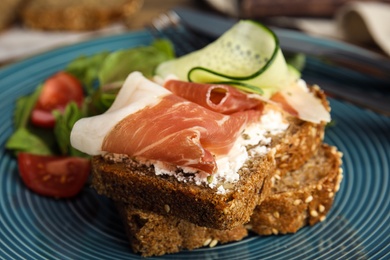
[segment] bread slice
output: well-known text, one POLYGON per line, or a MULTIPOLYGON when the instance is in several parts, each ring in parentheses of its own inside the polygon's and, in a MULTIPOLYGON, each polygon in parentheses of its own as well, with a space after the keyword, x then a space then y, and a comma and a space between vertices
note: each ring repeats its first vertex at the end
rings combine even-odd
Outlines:
POLYGON ((156 176, 153 166, 146 166, 126 157, 119 161, 112 160, 108 157, 95 156, 92 161, 93 168, 92 179, 92 184, 98 193, 105 195, 115 201, 127 203, 144 210, 154 212, 166 216, 174 216, 202 226, 220 229, 231 229, 248 221, 256 205, 266 179, 275 167, 272 156, 267 155, 248 161, 240 171, 240 180, 233 185, 227 194, 219 194, 217 190, 203 185, 198 185, 192 182, 181 182, 172 176, 156 176))
POLYGON ((56 0, 35 0, 28 2, 21 12, 21 19, 25 26, 36 29, 49 30, 72 30, 77 31, 99 29, 104 27, 116 21, 119 21, 139 10, 143 4, 143 0, 112 0, 108 1, 102 0, 64 0, 60 1, 56 0))
POLYGON ((190 250, 206 246, 212 247, 219 243, 224 243, 241 240, 248 235, 247 229, 242 225, 229 230, 221 230, 203 227, 199 226, 187 221, 174 217, 162 216, 154 213, 136 209, 130 205, 121 203, 117 203, 117 207, 124 224, 124 227, 129 240, 130 245, 133 251, 140 254, 145 257, 162 255, 179 252, 184 249, 190 250))
POLYGON ((219 230, 201 227, 187 221, 174 217, 168 217, 137 209, 128 204, 116 203, 123 221, 130 245, 134 252, 139 253, 143 256, 161 255, 178 252, 185 249, 189 250, 206 246, 212 247, 216 245, 240 240, 247 236, 247 228, 261 235, 292 233, 308 224, 312 225, 324 219, 335 197, 330 195, 329 189, 333 194, 338 191, 342 175, 341 170, 341 154, 333 147, 323 144, 316 154, 305 163, 300 169, 286 173, 282 179, 273 179, 272 188, 272 193, 255 209, 249 225, 242 225, 230 230, 219 230))
MULTIPOLYGON (((290 124, 287 130, 282 133, 268 136, 273 140, 268 146, 270 152, 266 155, 250 158, 240 170, 240 180, 232 186, 227 194, 219 194, 217 190, 190 182, 181 182, 171 176, 156 176, 153 167, 138 163, 131 158, 123 156, 118 160, 116 156, 109 154, 105 157, 95 156, 92 161, 93 170, 92 175, 92 185, 97 192, 110 198, 115 201, 129 204, 136 208, 156 213, 163 216, 173 216, 190 222, 200 226, 217 229, 231 229, 248 222, 255 207, 269 194, 271 183, 270 178, 276 173, 280 177, 284 172, 298 168, 309 158, 314 154, 317 148, 321 144, 324 134, 324 124, 315 124, 302 121, 292 117, 286 117, 290 124), (275 172, 275 162, 279 169, 275 172)), ((323 102, 325 106, 329 108, 324 93, 318 88, 314 88, 315 93, 323 102)))
POLYGON ((4 30, 11 26, 16 20, 18 16, 18 12, 20 8, 21 8, 25 1, 26 0, 4 0, 0 1, 0 31, 4 30))
POLYGON ((307 225, 313 225, 320 221, 324 220, 333 203, 335 194, 339 191, 341 181, 343 177, 341 165, 342 163, 341 159, 342 155, 335 147, 323 144, 314 157, 309 160, 300 169, 286 173, 282 178, 276 178, 274 176, 271 180, 271 193, 260 205, 255 208, 248 227, 254 232, 260 235, 295 233, 301 228, 307 225))

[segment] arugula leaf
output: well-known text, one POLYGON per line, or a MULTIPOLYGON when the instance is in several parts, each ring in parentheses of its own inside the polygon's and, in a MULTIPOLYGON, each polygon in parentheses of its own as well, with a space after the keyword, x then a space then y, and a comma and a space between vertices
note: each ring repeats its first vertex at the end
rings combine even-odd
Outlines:
POLYGON ((292 66, 297 70, 301 72, 304 68, 306 63, 306 58, 305 54, 301 53, 285 53, 284 55, 287 63, 292 66))
POLYGON ((175 57, 174 47, 172 43, 168 40, 162 39, 156 39, 152 44, 152 46, 156 48, 158 50, 166 55, 168 59, 174 59, 175 57))
POLYGON ((31 113, 39 97, 40 92, 42 88, 42 85, 39 85, 34 92, 29 95, 21 97, 16 101, 16 105, 13 116, 14 122, 15 131, 8 139, 5 145, 5 148, 12 151, 16 154, 19 152, 26 152, 43 155, 48 155, 53 153, 54 145, 53 135, 51 134, 50 130, 44 129, 40 129, 35 127, 30 124, 30 119, 31 113))
POLYGON ((16 101, 16 106, 14 112, 14 127, 17 129, 23 127, 27 127, 28 125, 31 113, 39 97, 42 87, 42 85, 39 85, 33 93, 29 95, 21 97, 16 101))
POLYGON ((108 50, 91 56, 82 56, 74 60, 68 64, 65 70, 77 78, 82 82, 85 87, 88 94, 92 93, 94 89, 94 84, 97 78, 98 73, 100 69, 101 65, 109 54, 108 50))
POLYGON ((17 129, 11 136, 7 141, 6 146, 7 149, 12 150, 16 153, 21 152, 26 152, 34 154, 43 155, 48 155, 53 154, 46 142, 38 136, 29 131, 27 128, 22 127, 17 129))
POLYGON ((77 78, 83 83, 86 93, 84 104, 80 110, 75 103, 69 103, 64 112, 54 111, 53 113, 56 119, 56 124, 54 130, 36 127, 30 123, 30 116, 39 97, 42 87, 41 83, 32 94, 19 98, 16 103, 16 107, 14 113, 14 123, 15 131, 9 138, 6 144, 6 148, 16 153, 23 151, 35 154, 47 155, 52 154, 58 154, 78 156, 88 156, 73 148, 70 143, 70 133, 75 122, 82 117, 103 113, 109 108, 114 100, 121 85, 129 73, 133 71, 141 71, 147 76, 151 77, 156 66, 161 62, 174 57, 173 45, 167 40, 156 40, 149 46, 143 46, 111 53, 107 51, 101 52, 91 56, 83 56, 76 59, 69 63, 64 70, 77 78))
POLYGON ((131 71, 139 71, 144 74, 145 77, 151 77, 154 75, 154 71, 158 64, 162 62, 173 58, 174 54, 173 46, 166 40, 157 40, 150 46, 142 46, 130 49, 122 50, 114 52, 108 56, 102 66, 98 76, 100 84, 104 85, 115 82, 123 82, 131 71))
POLYGON ((60 151, 64 155, 77 156, 81 157, 85 157, 86 155, 72 147, 70 141, 70 134, 74 124, 78 120, 85 116, 81 109, 80 110, 75 102, 70 102, 65 108, 64 112, 56 111, 58 110, 53 111, 53 115, 54 115, 56 119, 56 123, 54 129, 54 134, 55 134, 60 151))

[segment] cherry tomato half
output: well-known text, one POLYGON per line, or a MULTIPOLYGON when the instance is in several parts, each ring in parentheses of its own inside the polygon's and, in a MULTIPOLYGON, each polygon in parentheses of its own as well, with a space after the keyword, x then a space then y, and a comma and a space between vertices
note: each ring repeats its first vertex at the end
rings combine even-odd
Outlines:
POLYGON ((52 111, 56 109, 62 111, 63 111, 69 102, 75 101, 80 107, 84 99, 83 88, 81 82, 76 78, 70 74, 65 72, 59 72, 46 80, 44 83, 39 97, 37 103, 32 112, 31 119, 33 124, 37 126, 50 128, 54 127, 55 123, 55 119, 53 115, 52 116, 52 111))
POLYGON ((52 156, 45 156, 26 153, 18 153, 18 166, 21 177, 26 186, 38 194, 58 198, 65 198, 72 197, 79 193, 87 181, 90 171, 90 160, 78 157, 52 156))

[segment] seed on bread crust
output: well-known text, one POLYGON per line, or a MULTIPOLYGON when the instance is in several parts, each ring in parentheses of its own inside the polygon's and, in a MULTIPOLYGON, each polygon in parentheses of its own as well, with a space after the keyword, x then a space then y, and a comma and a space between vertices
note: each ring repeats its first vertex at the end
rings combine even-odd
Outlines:
POLYGON ((295 199, 297 200, 294 200, 293 204, 296 206, 298 206, 301 202, 301 200, 299 199, 295 199))
POLYGON ((209 246, 210 248, 214 247, 218 244, 218 240, 214 239, 210 242, 209 246))
POLYGON ((311 210, 310 213, 311 216, 314 217, 318 217, 319 214, 318 213, 316 210, 311 210))
POLYGON ((309 195, 311 196, 309 196, 305 199, 305 203, 309 203, 313 200, 313 196, 309 195))

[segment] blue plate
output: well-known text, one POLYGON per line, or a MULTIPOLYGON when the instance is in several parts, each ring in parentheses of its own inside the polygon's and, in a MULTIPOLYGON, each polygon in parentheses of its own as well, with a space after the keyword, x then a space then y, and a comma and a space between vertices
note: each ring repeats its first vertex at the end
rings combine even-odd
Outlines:
MULTIPOLYGON (((1 239, 0 258, 5 259, 142 259, 139 255, 133 253, 129 247, 121 222, 111 202, 107 199, 98 195, 90 188, 86 187, 75 199, 59 200, 43 197, 33 193, 24 186, 19 176, 15 159, 4 150, 4 144, 12 132, 12 115, 17 97, 30 93, 41 81, 62 68, 70 61, 80 55, 88 55, 105 50, 110 51, 140 45, 148 44, 154 39, 149 32, 141 31, 127 34, 94 40, 52 51, 23 61, 4 68, 0 71, 0 141, 1 145, 0 170, 0 191, 1 239)), ((238 242, 158 257, 160 259, 332 259, 340 258, 357 259, 378 259, 390 257, 390 198, 390 118, 380 115, 331 98, 332 114, 335 124, 327 129, 325 139, 327 143, 337 146, 344 154, 343 161, 344 179, 334 204, 326 220, 312 227, 306 227, 292 235, 261 237, 252 235, 238 242)), ((326 77, 335 69, 325 64, 308 62, 309 69, 302 74, 312 79, 326 77)), ((334 78, 347 86, 348 77, 340 77, 340 71, 334 78)))

